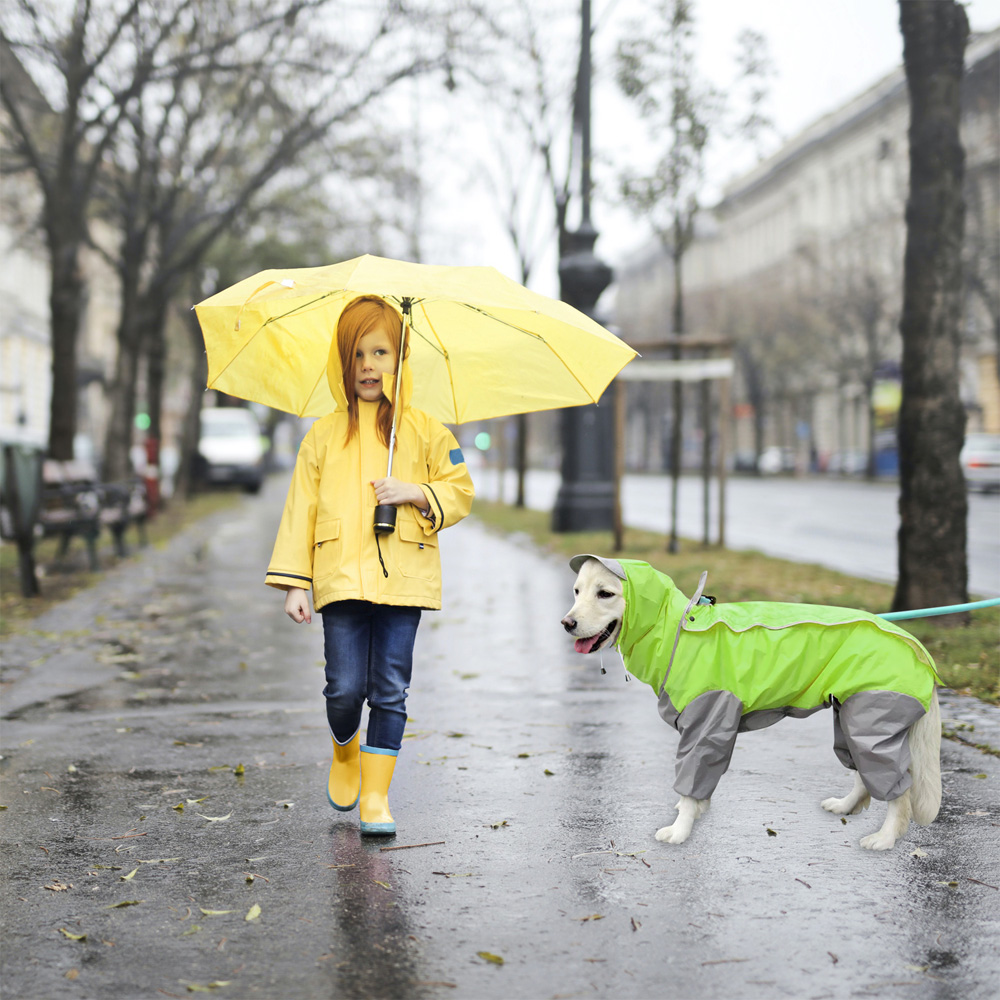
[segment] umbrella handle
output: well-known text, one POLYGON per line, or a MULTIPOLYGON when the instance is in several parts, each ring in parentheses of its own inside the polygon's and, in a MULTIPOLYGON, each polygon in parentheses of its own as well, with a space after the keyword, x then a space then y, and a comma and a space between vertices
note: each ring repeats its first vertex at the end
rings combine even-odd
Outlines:
MULTIPOLYGON (((406 344, 410 318, 411 299, 405 296, 402 300, 402 315, 401 338, 396 374, 387 469, 386 477, 391 477, 395 445, 397 418, 403 359, 405 355, 406 344)), ((377 534, 387 534, 394 532, 396 520, 396 507, 392 505, 377 505, 374 517, 374 529, 377 534)))

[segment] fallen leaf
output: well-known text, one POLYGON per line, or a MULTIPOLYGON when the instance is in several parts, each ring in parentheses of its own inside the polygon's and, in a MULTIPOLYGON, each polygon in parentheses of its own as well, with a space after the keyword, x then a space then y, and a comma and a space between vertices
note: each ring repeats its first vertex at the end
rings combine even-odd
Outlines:
POLYGON ((597 913, 580 918, 573 918, 581 922, 594 921, 604 919, 603 915, 597 913))
POLYGON ((373 879, 374 883, 387 890, 391 890, 391 885, 385 882, 373 879))
POLYGON ((85 933, 77 935, 64 928, 59 928, 59 931, 67 938, 74 941, 82 942, 87 940, 87 934, 85 933))
POLYGON ((252 921, 258 919, 261 914, 261 907, 255 903, 252 906, 244 918, 245 921, 252 921))
POLYGON ((204 984, 192 983, 181 980, 179 982, 186 987, 189 992, 211 992, 216 989, 229 985, 232 981, 215 981, 204 984))
POLYGON ((234 770, 234 775, 241 776, 245 774, 245 769, 243 764, 239 763, 234 770))
POLYGON ((208 796, 203 797, 195 799, 187 799, 186 802, 190 805, 199 804, 203 802, 208 800, 208 796))
POLYGON ((205 915, 222 915, 229 914, 235 912, 235 910, 216 910, 201 908, 199 908, 201 912, 205 915))
POLYGON ((500 965, 504 965, 504 960, 501 956, 485 951, 477 951, 477 956, 493 964, 500 965))
POLYGON ((776 837, 778 835, 776 831, 771 828, 768 827, 766 830, 768 836, 772 837, 776 837))
POLYGON ((64 978, 71 981, 76 980, 79 976, 79 969, 73 968, 66 972, 64 978))
POLYGON ((136 874, 140 869, 136 868, 126 875, 120 877, 120 881, 130 881, 136 874))
POLYGON ((516 756, 520 759, 528 758, 532 755, 526 752, 522 752, 516 756))
POLYGON ((976 778, 979 779, 987 779, 988 775, 985 773, 980 773, 973 776, 976 778))
POLYGON ((555 772, 552 771, 546 768, 543 773, 547 776, 553 776, 555 772))
POLYGON ((199 932, 202 929, 200 925, 193 925, 181 933, 180 937, 181 936, 185 936, 199 932))
POLYGON ((52 891, 65 891, 72 888, 72 884, 65 883, 55 879, 53 882, 44 886, 45 889, 52 891))
POLYGON ((172 809, 179 812, 183 812, 185 807, 185 803, 179 803, 172 807, 172 809))
POLYGON ((508 825, 508 822, 505 818, 505 820, 492 823, 490 828, 497 829, 508 825))
POLYGON ((196 814, 205 819, 210 822, 222 822, 227 820, 232 816, 232 811, 224 816, 216 817, 212 817, 206 816, 202 814, 196 814))
POLYGON ((109 906, 105 908, 122 908, 135 905, 139 905, 143 901, 139 900, 126 900, 109 906))

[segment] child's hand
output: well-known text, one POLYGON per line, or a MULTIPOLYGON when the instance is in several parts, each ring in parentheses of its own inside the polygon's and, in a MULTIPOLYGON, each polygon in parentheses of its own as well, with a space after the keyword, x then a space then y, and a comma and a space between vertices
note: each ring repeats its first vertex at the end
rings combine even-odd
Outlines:
POLYGON ((423 509, 429 505, 426 496, 421 488, 415 484, 401 481, 393 477, 388 477, 372 481, 378 504, 398 506, 405 503, 412 503, 423 509))
POLYGON ((309 600, 307 592, 300 588, 288 588, 284 604, 284 612, 296 623, 311 623, 311 614, 309 600))

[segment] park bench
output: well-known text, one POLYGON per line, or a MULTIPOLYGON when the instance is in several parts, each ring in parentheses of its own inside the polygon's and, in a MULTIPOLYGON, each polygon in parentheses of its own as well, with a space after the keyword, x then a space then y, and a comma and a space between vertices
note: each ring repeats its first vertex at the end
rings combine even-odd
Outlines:
POLYGON ((120 557, 127 555, 125 531, 133 523, 138 530, 140 544, 146 544, 145 525, 147 514, 146 491, 142 480, 118 483, 99 483, 92 467, 85 463, 45 460, 43 467, 43 484, 39 524, 45 537, 60 538, 59 559, 65 556, 74 537, 80 536, 86 541, 90 568, 94 571, 98 570, 97 543, 102 529, 107 528, 113 536, 116 554, 120 557))
POLYGON ((20 472, 13 475, 14 449, 5 445, 3 487, 0 493, 0 536, 17 542, 22 566, 22 588, 26 595, 37 590, 34 571, 34 542, 39 537, 55 537, 59 538, 58 559, 64 558, 74 537, 83 537, 87 547, 89 569, 94 572, 99 569, 97 545, 101 531, 107 529, 112 535, 116 554, 120 557, 127 555, 125 533, 132 524, 137 528, 140 545, 146 545, 145 527, 148 511, 145 485, 141 479, 117 483, 100 483, 92 466, 86 463, 44 460, 39 471, 34 465, 36 481, 28 482, 32 465, 22 462, 20 472), (20 485, 21 495, 16 497, 18 475, 25 481, 20 485))

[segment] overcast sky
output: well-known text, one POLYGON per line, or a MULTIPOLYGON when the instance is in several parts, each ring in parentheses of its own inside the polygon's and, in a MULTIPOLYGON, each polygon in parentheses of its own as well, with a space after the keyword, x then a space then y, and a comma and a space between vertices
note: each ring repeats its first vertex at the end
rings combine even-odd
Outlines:
MULTIPOLYGON (((776 74, 771 80, 768 111, 777 129, 767 151, 879 80, 903 62, 896 0, 695 0, 699 69, 705 78, 722 88, 735 77, 736 36, 747 26, 765 35, 776 74)), ((435 263, 492 264, 516 279, 516 262, 486 193, 455 162, 433 177, 428 171, 428 192, 424 215, 426 232, 424 260, 435 263)), ((593 0, 595 70, 606 70, 594 80, 592 140, 595 157, 621 164, 638 155, 648 142, 635 116, 617 93, 610 77, 610 54, 627 18, 635 12, 636 0, 593 0)), ((597 254, 614 266, 649 239, 647 230, 625 210, 601 201, 594 206, 593 221, 600 234, 597 254)), ((973 32, 1000 27, 1000 0, 968 0, 966 6, 973 32)), ((540 265, 532 286, 546 294, 557 294, 554 254, 540 265)), ((730 179, 735 168, 748 169, 754 160, 729 157, 713 165, 716 184, 730 179)), ((460 143, 467 152, 475 147, 464 134, 460 143)), ((578 42, 570 36, 562 44, 575 51, 578 42)), ((610 168, 605 181, 611 186, 610 168)))

